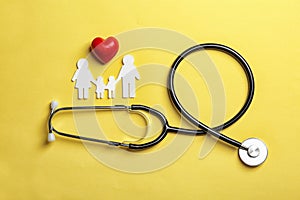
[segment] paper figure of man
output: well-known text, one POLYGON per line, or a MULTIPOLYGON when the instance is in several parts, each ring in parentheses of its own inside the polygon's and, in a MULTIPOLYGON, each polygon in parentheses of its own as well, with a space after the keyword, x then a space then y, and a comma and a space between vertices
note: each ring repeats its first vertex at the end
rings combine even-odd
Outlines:
POLYGON ((134 98, 135 96, 135 82, 136 78, 138 81, 140 78, 140 76, 134 64, 134 57, 131 55, 125 55, 123 58, 123 65, 121 69, 117 80, 115 81, 118 82, 122 77, 122 86, 123 98, 134 98))

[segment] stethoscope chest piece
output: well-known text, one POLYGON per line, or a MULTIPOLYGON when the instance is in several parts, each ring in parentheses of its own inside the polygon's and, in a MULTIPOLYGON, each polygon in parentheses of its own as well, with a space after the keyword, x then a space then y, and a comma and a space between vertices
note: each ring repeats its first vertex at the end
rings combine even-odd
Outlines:
POLYGON ((243 147, 239 148, 239 156, 242 162, 247 165, 253 167, 257 166, 261 164, 266 160, 268 154, 268 150, 267 147, 264 142, 256 138, 250 138, 242 142, 242 146, 243 147))

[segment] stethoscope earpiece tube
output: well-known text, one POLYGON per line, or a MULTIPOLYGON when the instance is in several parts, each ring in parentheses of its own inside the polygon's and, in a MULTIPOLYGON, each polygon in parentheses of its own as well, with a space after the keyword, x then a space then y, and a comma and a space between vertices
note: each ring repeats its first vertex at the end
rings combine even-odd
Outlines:
POLYGON ((52 124, 52 120, 54 116, 60 112, 67 111, 74 111, 72 112, 78 111, 82 111, 82 110, 86 111, 107 110, 123 110, 128 111, 130 107, 128 106, 123 105, 105 106, 87 106, 67 107, 63 107, 56 109, 57 106, 52 106, 56 104, 53 100, 50 105, 51 109, 50 115, 48 121, 49 134, 48 135, 48 142, 52 142, 51 139, 53 132, 57 133, 58 135, 75 139, 83 140, 93 142, 107 144, 113 146, 127 147, 128 149, 128 144, 120 142, 106 140, 93 138, 71 134, 55 129, 53 125, 52 124))

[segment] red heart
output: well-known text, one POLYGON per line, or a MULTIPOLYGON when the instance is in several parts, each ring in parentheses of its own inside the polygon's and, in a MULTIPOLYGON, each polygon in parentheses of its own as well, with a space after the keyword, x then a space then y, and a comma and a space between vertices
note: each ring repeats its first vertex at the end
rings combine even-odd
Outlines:
POLYGON ((109 37, 105 40, 99 37, 96 37, 92 42, 91 46, 91 50, 94 55, 101 63, 105 64, 111 60, 116 54, 117 53, 119 48, 119 44, 117 39, 113 37, 109 37))

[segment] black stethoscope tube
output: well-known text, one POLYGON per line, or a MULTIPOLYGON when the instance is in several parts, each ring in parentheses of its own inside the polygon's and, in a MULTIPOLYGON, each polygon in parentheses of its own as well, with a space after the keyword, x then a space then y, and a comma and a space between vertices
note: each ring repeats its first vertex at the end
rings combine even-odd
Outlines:
POLYGON ((218 132, 220 130, 224 129, 228 127, 240 119, 245 113, 249 107, 253 98, 254 92, 254 79, 253 74, 250 67, 244 58, 237 52, 231 48, 220 44, 209 43, 205 44, 200 44, 192 47, 186 50, 180 55, 176 59, 172 65, 168 78, 168 89, 169 95, 174 105, 179 112, 189 121, 202 130, 198 131, 198 134, 208 133, 220 139, 225 142, 237 147, 241 147, 241 143, 218 132), (240 64, 244 71, 247 78, 248 86, 248 94, 245 102, 243 106, 238 113, 225 123, 213 128, 211 128, 194 118, 191 114, 186 111, 179 101, 176 94, 174 87, 174 78, 176 70, 183 59, 192 53, 198 51, 202 50, 217 50, 225 53, 229 55, 235 59, 240 64))

